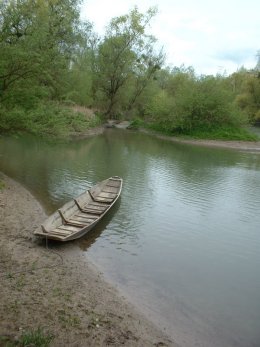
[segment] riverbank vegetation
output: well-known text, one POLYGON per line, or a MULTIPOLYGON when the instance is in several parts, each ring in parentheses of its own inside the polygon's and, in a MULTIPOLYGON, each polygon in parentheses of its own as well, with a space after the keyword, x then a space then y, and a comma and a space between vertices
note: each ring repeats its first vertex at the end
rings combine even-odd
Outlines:
POLYGON ((62 0, 3 0, 0 5, 0 132, 24 131, 42 135, 63 136, 77 132, 81 132, 107 119, 128 119, 133 121, 133 126, 141 125, 169 134, 207 138, 244 139, 255 139, 254 135, 249 135, 245 129, 250 124, 255 124, 260 121, 260 54, 255 68, 251 70, 241 69, 231 75, 198 76, 192 67, 166 67, 163 50, 159 49, 155 37, 149 35, 149 27, 158 10, 151 8, 145 13, 141 13, 134 7, 128 14, 111 19, 104 36, 99 38, 91 24, 80 19, 80 1, 62 0), (87 117, 85 113, 74 111, 75 104, 97 110, 95 116, 87 117))

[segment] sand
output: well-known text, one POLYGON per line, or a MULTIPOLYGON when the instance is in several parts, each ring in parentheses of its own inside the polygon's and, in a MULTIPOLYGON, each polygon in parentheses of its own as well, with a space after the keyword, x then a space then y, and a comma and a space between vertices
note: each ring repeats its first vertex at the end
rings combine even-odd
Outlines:
POLYGON ((100 272, 77 248, 73 243, 49 243, 48 249, 44 242, 33 236, 33 231, 46 217, 44 210, 36 200, 26 189, 16 182, 1 174, 0 179, 6 186, 0 190, 0 334, 0 346, 8 346, 11 342, 20 340, 24 332, 33 331, 40 328, 44 334, 54 336, 49 346, 132 346, 177 346, 171 340, 131 304, 116 291, 111 284, 107 283, 100 272))
POLYGON ((260 152, 260 141, 240 141, 217 140, 195 139, 185 139, 178 137, 163 135, 157 133, 146 129, 141 129, 138 131, 140 131, 144 133, 150 134, 158 138, 178 143, 182 143, 187 144, 199 146, 210 147, 225 148, 243 151, 256 152, 260 152))

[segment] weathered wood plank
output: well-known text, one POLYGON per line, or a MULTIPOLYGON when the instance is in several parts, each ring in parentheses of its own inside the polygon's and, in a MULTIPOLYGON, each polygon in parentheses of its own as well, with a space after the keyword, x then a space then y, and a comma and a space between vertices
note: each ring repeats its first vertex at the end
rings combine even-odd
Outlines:
POLYGON ((92 223, 94 221, 89 219, 88 219, 77 216, 72 216, 74 217, 70 219, 72 222, 81 224, 82 225, 86 226, 92 223))
POLYGON ((78 216, 84 219, 88 219, 89 220, 94 221, 99 218, 96 216, 91 215, 84 212, 80 212, 76 214, 73 216, 78 216))
POLYGON ((53 234, 63 236, 67 236, 71 235, 71 232, 59 229, 55 229, 50 232, 49 233, 49 234, 53 234))
POLYGON ((73 232, 76 232, 82 229, 82 227, 78 226, 80 227, 73 226, 66 224, 67 225, 63 225, 57 228, 58 229, 65 230, 73 232))
POLYGON ((101 203, 99 202, 93 201, 85 205, 86 206, 90 205, 95 206, 105 207, 103 208, 108 207, 111 205, 109 204, 101 203))
POLYGON ((69 235, 57 233, 52 233, 48 234, 48 237, 54 239, 56 238, 54 237, 65 238, 68 236, 69 236, 69 235))
POLYGON ((110 182, 112 183, 108 183, 104 186, 109 187, 119 188, 120 187, 120 183, 118 184, 119 183, 110 182))
POLYGON ((106 198, 113 199, 118 195, 116 194, 102 191, 101 192, 97 197, 98 198, 106 198))
POLYGON ((96 200, 102 202, 109 203, 113 202, 114 199, 109 198, 97 197, 96 200))
POLYGON ((119 189, 116 187, 109 187, 105 186, 102 190, 104 192, 117 194, 119 189))
POLYGON ((101 211, 105 211, 107 207, 108 206, 102 206, 102 204, 98 205, 95 205, 91 203, 89 204, 85 206, 84 205, 84 209, 89 208, 93 210, 101 211))
POLYGON ((88 213, 91 214, 97 215, 101 215, 104 211, 89 209, 91 208, 86 208, 88 209, 84 209, 83 211, 88 213))
POLYGON ((72 225, 77 226, 84 227, 88 224, 83 221, 80 221, 72 217, 72 218, 69 219, 67 223, 69 224, 67 225, 72 225))
POLYGON ((81 228, 85 227, 85 224, 81 224, 83 223, 73 221, 73 215, 72 218, 66 218, 61 210, 59 209, 58 211, 60 214, 65 224, 66 225, 78 227, 82 227, 81 228))

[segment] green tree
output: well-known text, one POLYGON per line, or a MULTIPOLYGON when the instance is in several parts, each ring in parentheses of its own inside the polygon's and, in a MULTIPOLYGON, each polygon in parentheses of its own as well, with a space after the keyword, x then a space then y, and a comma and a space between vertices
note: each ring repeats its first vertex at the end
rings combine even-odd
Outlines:
POLYGON ((205 76, 197 77, 192 68, 187 68, 181 67, 180 69, 176 68, 172 70, 171 74, 164 83, 164 89, 158 92, 156 96, 147 106, 146 113, 150 118, 155 127, 168 132, 174 132, 187 134, 191 134, 198 131, 211 131, 223 127, 240 127, 246 120, 246 119, 233 102, 234 97, 231 91, 225 87, 225 79, 221 77, 205 76))
POLYGON ((153 53, 153 45, 155 41, 154 37, 146 34, 145 31, 151 20, 155 15, 157 10, 151 7, 146 14, 141 14, 135 7, 129 14, 112 19, 108 28, 103 42, 99 45, 98 60, 98 88, 100 97, 99 100, 103 102, 103 106, 108 117, 112 117, 117 112, 124 107, 129 108, 134 104, 137 98, 142 92, 146 85, 146 81, 151 78, 162 63, 163 59, 161 53, 157 58, 153 53), (126 88, 131 84, 133 95, 126 97, 126 88), (135 78, 135 88, 133 81, 135 78))
POLYGON ((258 78, 260 78, 260 51, 259 49, 256 56, 257 58, 257 63, 255 67, 255 70, 257 74, 258 78))
POLYGON ((234 94, 235 102, 246 115, 251 123, 260 123, 260 52, 258 51, 256 55, 257 61, 255 68, 250 70, 243 68, 240 69, 227 78, 232 88, 234 94))
POLYGON ((81 43, 71 61, 70 67, 68 73, 68 78, 63 89, 62 99, 67 101, 81 105, 90 107, 94 104, 94 100, 96 95, 96 90, 94 89, 95 83, 97 76, 96 72, 97 70, 96 64, 97 54, 97 50, 98 44, 100 40, 97 34, 93 30, 93 26, 89 22, 85 22, 83 26, 81 43))
POLYGON ((244 77, 240 92, 236 98, 236 102, 239 106, 248 116, 251 123, 255 123, 260 122, 260 78, 258 72, 254 71, 248 72, 244 77))
POLYGON ((150 50, 145 54, 144 53, 141 55, 141 59, 138 59, 133 70, 132 87, 132 92, 130 95, 127 107, 127 111, 129 112, 134 110, 134 107, 137 101, 143 93, 145 89, 150 84, 152 79, 155 79, 156 73, 159 69, 160 70, 164 60, 164 55, 162 51, 157 54, 152 51, 152 46, 148 47, 150 48, 146 47, 150 50))
POLYGON ((0 97, 3 101, 11 98, 11 102, 14 102, 17 93, 19 96, 21 90, 25 91, 29 87, 31 92, 34 90, 36 95, 46 93, 51 97, 57 96, 60 87, 63 74, 68 70, 71 58, 78 44, 80 33, 77 28, 79 27, 79 18, 78 1, 66 0, 6 0, 1 3, 0 12, 0 48, 1 52, 0 61, 0 97))

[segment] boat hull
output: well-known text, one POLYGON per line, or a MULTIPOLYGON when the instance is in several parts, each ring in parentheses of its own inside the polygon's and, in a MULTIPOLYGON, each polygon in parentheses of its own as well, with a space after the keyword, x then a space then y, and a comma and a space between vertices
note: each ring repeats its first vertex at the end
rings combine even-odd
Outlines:
POLYGON ((79 238, 83 236, 96 226, 96 225, 112 207, 118 199, 121 193, 123 181, 119 176, 113 176, 97 184, 90 189, 86 191, 76 198, 67 203, 50 216, 47 219, 42 225, 35 230, 34 234, 48 239, 52 239, 62 241, 70 241, 79 238))

